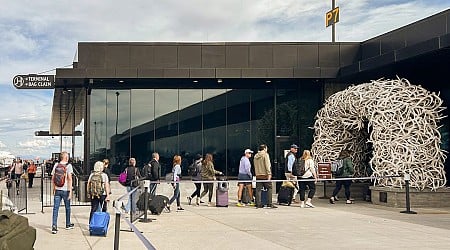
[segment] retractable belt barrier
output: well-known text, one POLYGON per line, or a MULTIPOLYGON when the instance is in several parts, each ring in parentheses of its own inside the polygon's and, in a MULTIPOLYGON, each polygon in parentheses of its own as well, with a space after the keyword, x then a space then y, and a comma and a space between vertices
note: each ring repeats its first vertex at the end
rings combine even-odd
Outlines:
MULTIPOLYGON (((165 183, 185 183, 189 182, 196 183, 218 183, 226 181, 232 181, 237 182, 246 183, 265 182, 263 183, 272 182, 297 181, 298 182, 309 182, 316 179, 312 178, 298 178, 296 179, 294 178, 289 180, 283 179, 275 179, 265 180, 261 179, 253 180, 234 180, 236 179, 230 180, 203 180, 197 181, 191 180, 169 181, 150 181, 150 183, 158 183, 156 184, 165 183)), ((369 177, 356 177, 334 178, 327 179, 323 178, 318 178, 317 180, 318 182, 325 181, 349 180, 368 180, 372 181, 378 179, 397 178, 401 178, 404 176, 398 175, 391 175, 391 176, 369 177)))

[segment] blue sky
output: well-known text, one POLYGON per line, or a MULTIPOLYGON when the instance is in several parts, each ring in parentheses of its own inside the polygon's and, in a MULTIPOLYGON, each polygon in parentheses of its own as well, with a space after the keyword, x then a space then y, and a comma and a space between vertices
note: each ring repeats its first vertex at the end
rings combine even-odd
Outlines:
MULTIPOLYGON (((53 92, 48 90, 15 90, 12 85, 13 75, 43 72, 71 64, 76 56, 77 43, 81 41, 193 41, 197 42, 212 41, 331 41, 331 30, 324 27, 324 15, 331 7, 331 1, 295 0, 232 0, 222 1, 200 0, 181 1, 177 0, 135 0, 131 1, 105 0, 54 1, 46 0, 17 0, 13 1, 2 1, 2 14, 0 18, 0 87, 0 151, 7 151, 15 155, 38 156, 46 158, 59 149, 59 141, 55 138, 39 138, 34 136, 34 130, 49 130, 53 92)), ((450 8, 450 0, 335 0, 341 11, 340 22, 337 26, 337 41, 362 41, 450 8)), ((70 142, 65 139, 63 148, 70 150, 70 142)), ((76 148, 75 155, 80 157, 82 149, 76 148)))

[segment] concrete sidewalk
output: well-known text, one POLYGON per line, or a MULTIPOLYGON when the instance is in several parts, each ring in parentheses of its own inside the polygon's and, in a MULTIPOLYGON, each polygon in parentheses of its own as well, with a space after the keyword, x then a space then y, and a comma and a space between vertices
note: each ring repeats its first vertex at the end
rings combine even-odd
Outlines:
MULTIPOLYGON (((276 209, 256 209, 252 207, 235 207, 235 188, 231 184, 230 197, 230 207, 226 208, 187 205, 186 198, 193 190, 193 183, 185 183, 181 188, 182 205, 186 210, 182 212, 163 213, 159 216, 148 216, 157 220, 148 223, 136 222, 135 224, 157 249, 332 249, 450 249, 450 208, 438 209, 413 209, 419 214, 413 215, 399 213, 402 209, 387 208, 360 201, 347 206, 342 200, 333 205, 328 203, 328 200, 314 199, 315 208, 300 208, 298 204, 287 206, 280 206, 276 209)), ((30 195, 28 210, 29 214, 24 214, 38 231, 35 249, 49 249, 53 247, 68 249, 112 249, 114 240, 114 214, 112 214, 109 231, 107 237, 89 237, 88 227, 89 207, 72 207, 72 221, 75 225, 75 229, 68 231, 61 228, 57 235, 52 235, 50 229, 52 213, 52 208, 44 208, 44 213, 40 212, 39 196, 34 194, 40 189, 36 187, 29 191, 30 195)), ((133 232, 120 231, 120 249, 145 249, 141 242, 133 232)), ((113 187, 114 199, 126 192, 124 188, 114 182, 113 187)), ((168 184, 160 184, 157 193, 170 195, 171 189, 168 184)), ((61 207, 58 221, 60 229, 64 224, 64 209, 61 207)), ((122 219, 120 229, 129 230, 126 224, 122 219)), ((2 189, 6 185, 2 181, 2 189)))

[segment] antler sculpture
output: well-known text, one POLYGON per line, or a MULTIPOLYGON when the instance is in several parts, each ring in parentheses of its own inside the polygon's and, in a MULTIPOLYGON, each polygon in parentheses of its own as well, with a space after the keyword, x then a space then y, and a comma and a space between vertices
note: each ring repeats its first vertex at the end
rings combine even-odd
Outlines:
MULTIPOLYGON (((446 181, 444 169, 445 153, 440 147, 441 136, 439 130, 438 123, 443 118, 442 111, 446 108, 442 107, 443 101, 437 94, 430 92, 420 86, 412 85, 405 79, 387 80, 382 79, 350 87, 334 94, 327 99, 324 106, 316 115, 314 142, 312 146, 312 152, 316 161, 330 161, 335 160, 342 149, 350 149, 353 153, 352 158, 355 169, 355 176, 358 177, 371 175, 375 177, 409 174, 411 175, 411 186, 421 190, 428 188, 434 190, 445 185, 446 181)), ((383 186, 398 187, 402 188, 404 184, 402 178, 388 178, 384 179, 376 179, 376 184, 383 186)))

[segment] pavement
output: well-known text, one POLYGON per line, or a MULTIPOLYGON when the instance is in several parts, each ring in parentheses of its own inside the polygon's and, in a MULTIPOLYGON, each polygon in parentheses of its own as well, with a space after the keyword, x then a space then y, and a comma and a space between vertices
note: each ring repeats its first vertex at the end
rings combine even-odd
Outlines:
MULTIPOLYGON (((356 200, 354 204, 347 205, 342 200, 330 205, 328 200, 313 198, 314 208, 300 208, 299 204, 294 203, 290 206, 277 205, 278 209, 256 209, 252 207, 236 207, 236 185, 230 185, 230 206, 226 208, 188 205, 186 197, 195 189, 193 183, 181 183, 181 201, 185 211, 175 212, 175 204, 172 204, 172 213, 163 213, 159 216, 149 215, 149 218, 157 219, 149 223, 135 222, 134 224, 153 245, 157 249, 350 249, 450 249, 450 205, 446 208, 410 208, 418 214, 407 214, 399 213, 402 209, 379 206, 363 201, 356 200)), ((37 238, 34 249, 63 249, 67 250, 96 249, 113 249, 115 218, 114 210, 111 206, 107 209, 112 214, 107 237, 89 236, 88 225, 90 206, 72 206, 72 222, 76 225, 73 230, 63 230, 65 217, 63 206, 60 208, 58 221, 60 229, 56 235, 51 234, 52 207, 44 208, 41 214, 39 181, 36 186, 29 190, 28 214, 20 213, 29 219, 29 224, 37 229, 37 238)), ((146 249, 135 233, 130 231, 129 226, 121 218, 120 249, 146 249)), ((112 182, 113 199, 125 193, 125 189, 116 182, 112 182)), ((157 193, 170 196, 172 190, 170 185, 163 183, 158 186, 157 193)), ((4 181, 0 181, 0 189, 5 189, 4 181)), ((276 202, 276 194, 272 198, 276 202)))

